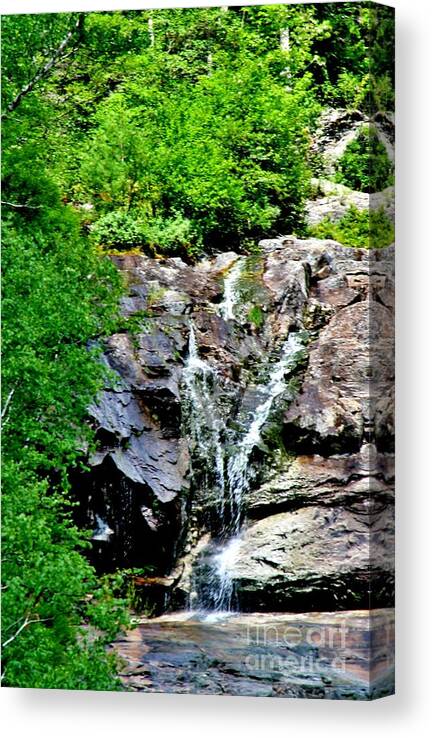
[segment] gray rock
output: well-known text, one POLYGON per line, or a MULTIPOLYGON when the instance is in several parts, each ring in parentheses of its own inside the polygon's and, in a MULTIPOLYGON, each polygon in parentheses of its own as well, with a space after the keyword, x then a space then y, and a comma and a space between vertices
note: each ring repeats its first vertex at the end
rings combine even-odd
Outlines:
POLYGON ((249 492, 247 499, 248 514, 253 517, 263 517, 279 510, 307 505, 333 505, 344 506, 368 514, 373 514, 373 509, 392 501, 394 493, 394 455, 378 453, 375 446, 366 443, 358 453, 325 457, 318 455, 301 455, 291 458, 285 456, 266 471, 264 483, 249 492))
POLYGON ((255 611, 268 608, 266 603, 271 602, 275 611, 299 611, 319 609, 342 609, 349 602, 357 602, 358 607, 368 607, 369 588, 373 580, 377 597, 385 598, 391 590, 393 578, 393 561, 392 518, 386 507, 370 527, 370 518, 339 507, 323 507, 315 506, 270 516, 251 525, 244 531, 236 559, 230 572, 236 586, 241 609, 255 611))
POLYGON ((365 127, 371 128, 385 148, 390 161, 394 161, 394 121, 391 116, 383 113, 378 113, 371 119, 365 114, 360 111, 339 109, 328 109, 322 114, 315 137, 314 148, 324 156, 328 173, 333 171, 334 164, 343 154, 346 148, 357 136, 360 130, 365 127))
POLYGON ((393 222, 395 215, 395 194, 394 187, 389 187, 381 192, 369 194, 352 190, 344 186, 325 179, 312 180, 312 186, 317 190, 317 196, 306 203, 306 220, 309 226, 318 225, 322 220, 327 218, 333 222, 339 222, 352 206, 360 211, 365 210, 373 211, 383 209, 388 218, 393 222))
POLYGON ((359 449, 363 442, 373 437, 380 440, 390 435, 393 424, 393 401, 388 392, 393 380, 393 320, 388 310, 377 302, 362 301, 341 309, 321 332, 317 341, 311 348, 308 367, 301 393, 287 412, 285 418, 285 436, 289 445, 291 436, 293 448, 312 451, 318 447, 348 452, 359 449), (368 344, 379 346, 379 350, 375 350, 372 364, 368 344))

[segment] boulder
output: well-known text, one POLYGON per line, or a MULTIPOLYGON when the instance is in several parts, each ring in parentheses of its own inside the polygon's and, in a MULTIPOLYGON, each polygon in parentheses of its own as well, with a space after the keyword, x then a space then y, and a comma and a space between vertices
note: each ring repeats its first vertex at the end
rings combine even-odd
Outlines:
POLYGON ((365 300, 340 309, 321 332, 317 340, 311 347, 308 366, 301 392, 285 415, 284 428, 284 439, 287 449, 301 449, 302 453, 321 448, 327 452, 357 452, 363 443, 371 441, 386 444, 393 425, 393 402, 388 390, 393 386, 393 319, 388 310, 379 303, 365 300), (375 346, 372 359, 369 346, 375 346))
POLYGON ((309 226, 317 226, 323 219, 328 219, 333 222, 337 222, 342 219, 349 209, 353 207, 358 210, 378 210, 383 209, 388 218, 393 222, 395 215, 395 194, 394 187, 389 187, 380 192, 370 194, 352 190, 343 185, 335 183, 324 178, 312 179, 312 185, 316 190, 316 196, 306 202, 306 220, 309 226))
POLYGON ((375 604, 385 602, 391 594, 393 583, 392 558, 393 554, 392 517, 387 508, 371 522, 371 518, 336 506, 323 507, 317 505, 267 517, 247 527, 243 534, 230 574, 235 584, 240 609, 247 611, 273 610, 278 611, 304 611, 345 609, 350 602, 360 608, 369 606, 370 590, 374 589, 375 604))

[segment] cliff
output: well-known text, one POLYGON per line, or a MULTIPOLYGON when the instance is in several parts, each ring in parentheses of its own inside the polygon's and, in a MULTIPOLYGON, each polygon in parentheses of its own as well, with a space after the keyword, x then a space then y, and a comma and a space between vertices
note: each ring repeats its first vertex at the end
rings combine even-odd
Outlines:
POLYGON ((114 257, 130 286, 122 307, 124 314, 137 316, 137 332, 113 334, 106 345, 105 360, 117 378, 92 409, 100 449, 90 461, 92 470, 80 483, 81 506, 94 530, 94 557, 99 566, 152 567, 152 577, 141 581, 154 611, 185 606, 250 611, 292 611, 349 609, 391 605, 393 582, 392 528, 393 524, 393 251, 346 248, 335 242, 284 237, 263 241, 255 255, 243 256, 230 252, 190 265, 175 257, 160 261, 136 254, 114 257))

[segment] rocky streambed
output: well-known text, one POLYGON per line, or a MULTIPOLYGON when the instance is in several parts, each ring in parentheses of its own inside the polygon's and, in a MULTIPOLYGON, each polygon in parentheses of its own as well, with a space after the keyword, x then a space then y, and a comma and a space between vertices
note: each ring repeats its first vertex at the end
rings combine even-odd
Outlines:
POLYGON ((365 611, 329 613, 231 615, 218 619, 206 618, 202 620, 194 613, 176 613, 152 619, 141 619, 134 630, 116 644, 116 650, 123 662, 121 679, 126 689, 141 692, 165 692, 243 696, 294 697, 365 700, 391 694, 393 690, 394 627, 392 610, 378 610, 372 613, 365 611))

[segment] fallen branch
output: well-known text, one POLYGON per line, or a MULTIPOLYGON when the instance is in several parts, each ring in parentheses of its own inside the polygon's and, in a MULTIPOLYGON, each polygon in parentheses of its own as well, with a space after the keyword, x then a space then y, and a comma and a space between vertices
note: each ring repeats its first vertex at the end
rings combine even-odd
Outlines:
POLYGON ((81 13, 78 18, 73 28, 69 31, 56 50, 53 55, 49 60, 22 89, 6 108, 6 112, 1 115, 2 119, 15 110, 26 95, 32 91, 36 84, 48 74, 62 56, 64 51, 76 33, 81 31, 84 17, 84 14, 81 13))

